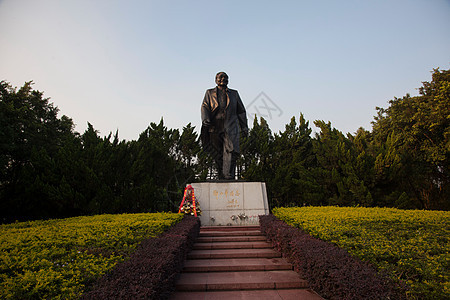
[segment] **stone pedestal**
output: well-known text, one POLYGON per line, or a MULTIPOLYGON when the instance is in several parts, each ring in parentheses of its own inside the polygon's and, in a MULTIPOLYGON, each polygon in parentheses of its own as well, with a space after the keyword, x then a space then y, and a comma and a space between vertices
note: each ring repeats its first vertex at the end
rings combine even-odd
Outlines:
POLYGON ((200 218, 202 226, 234 226, 259 225, 259 215, 265 215, 269 214, 269 210, 265 183, 261 182, 202 182, 191 184, 194 189, 195 196, 199 203, 202 210, 202 214, 200 218))

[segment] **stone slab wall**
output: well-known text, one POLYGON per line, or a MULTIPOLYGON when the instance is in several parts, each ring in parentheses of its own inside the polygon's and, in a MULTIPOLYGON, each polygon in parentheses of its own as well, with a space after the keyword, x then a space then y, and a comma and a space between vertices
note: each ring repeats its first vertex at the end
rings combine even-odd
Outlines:
POLYGON ((202 212, 200 219, 202 226, 234 226, 259 225, 259 215, 265 215, 269 214, 269 210, 267 196, 266 187, 264 182, 202 182, 191 184, 194 189, 195 196, 199 202, 202 212))

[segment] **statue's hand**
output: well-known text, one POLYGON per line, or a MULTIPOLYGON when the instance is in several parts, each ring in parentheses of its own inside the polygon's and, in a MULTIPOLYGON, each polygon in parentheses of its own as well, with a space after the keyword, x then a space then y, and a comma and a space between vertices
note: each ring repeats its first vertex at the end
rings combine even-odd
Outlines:
POLYGON ((203 126, 208 128, 212 127, 212 123, 208 120, 204 120, 202 123, 203 126))

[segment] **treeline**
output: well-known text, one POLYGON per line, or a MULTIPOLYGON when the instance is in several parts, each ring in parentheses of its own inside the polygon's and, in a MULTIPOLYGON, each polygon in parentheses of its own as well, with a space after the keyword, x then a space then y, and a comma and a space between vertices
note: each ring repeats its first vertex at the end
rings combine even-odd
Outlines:
POLYGON ((309 124, 301 114, 298 123, 293 117, 283 132, 273 135, 265 119, 255 120, 249 137, 246 141, 243 177, 250 180, 259 180, 267 182, 272 206, 325 205, 354 206, 369 206, 448 210, 450 206, 450 176, 449 172, 450 148, 450 70, 436 70, 432 73, 432 82, 423 82, 423 86, 419 88, 419 96, 413 97, 409 95, 391 100, 388 108, 377 108, 377 115, 374 119, 372 131, 368 131, 361 128, 354 134, 344 134, 331 126, 331 122, 315 121, 314 124, 320 131, 312 138, 309 124))
MULTIPOLYGON (((158 124, 152 123, 133 141, 119 140, 118 132, 102 138, 90 123, 83 134, 75 133, 73 121, 67 116, 57 117, 58 109, 38 91, 33 90, 31 81, 18 90, 2 80, 0 87, 0 213, 2 222, 26 219, 62 217, 90 214, 176 210, 186 183, 204 180, 214 175, 211 160, 202 152, 196 129, 188 123, 182 130, 166 128, 162 119, 158 124)), ((313 136, 311 128, 301 113, 297 121, 294 117, 283 131, 273 134, 264 118, 255 119, 248 136, 241 141, 243 155, 238 162, 238 174, 243 180, 267 182, 270 206, 312 205, 377 206, 447 210, 449 206, 450 106, 450 71, 434 70, 431 82, 424 82, 417 97, 407 96, 390 100, 388 109, 378 108, 371 132, 361 128, 354 134, 344 134, 325 121, 314 121, 315 125, 320 131, 313 136)))
POLYGON ((198 169, 200 159, 198 137, 193 127, 189 124, 181 131, 167 128, 162 121, 158 124, 152 123, 140 135, 137 141, 120 141, 117 132, 102 138, 90 123, 83 134, 75 133, 73 121, 65 115, 58 119, 58 109, 45 98, 41 92, 32 90, 32 82, 25 83, 18 91, 3 80, 0 84, 0 169, 0 215, 3 222, 18 220, 49 218, 108 213, 169 211, 174 209, 180 200, 184 183, 195 180, 195 174, 201 174, 198 169))

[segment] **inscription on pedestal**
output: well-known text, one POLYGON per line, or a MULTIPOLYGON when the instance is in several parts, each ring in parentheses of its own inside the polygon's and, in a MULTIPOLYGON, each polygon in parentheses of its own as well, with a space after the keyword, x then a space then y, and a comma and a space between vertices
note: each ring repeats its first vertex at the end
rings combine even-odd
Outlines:
POLYGON ((228 209, 239 209, 243 207, 242 205, 241 198, 241 192, 238 188, 230 190, 229 191, 226 187, 225 190, 221 190, 215 189, 212 192, 212 198, 214 198, 217 202, 218 203, 222 203, 226 205, 225 208, 228 209))

